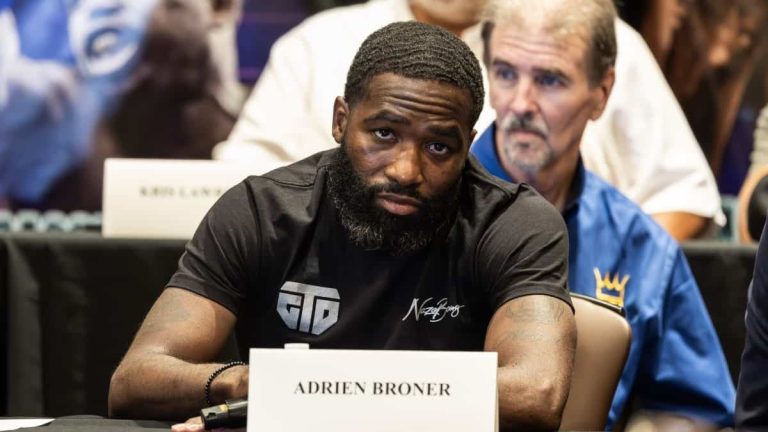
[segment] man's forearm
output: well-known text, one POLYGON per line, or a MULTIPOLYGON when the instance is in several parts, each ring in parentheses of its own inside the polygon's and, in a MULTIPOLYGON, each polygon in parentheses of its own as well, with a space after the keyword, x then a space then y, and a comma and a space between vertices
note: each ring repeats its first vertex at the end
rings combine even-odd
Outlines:
POLYGON ((681 414, 668 412, 644 412, 646 413, 636 415, 629 420, 630 424, 635 423, 639 423, 646 424, 649 430, 666 431, 710 432, 717 432, 720 428, 716 425, 707 422, 701 419, 686 416, 681 414))
POLYGON ((532 295, 511 300, 496 311, 491 321, 486 339, 485 350, 498 352, 499 367, 497 373, 499 405, 499 419, 501 430, 554 430, 559 428, 570 385, 576 341, 576 330, 572 311, 566 303, 553 297, 532 295))
POLYGON ((690 213, 680 212, 669 212, 665 213, 655 213, 650 216, 659 224, 674 238, 679 241, 683 241, 696 238, 706 234, 712 225, 712 220, 707 218, 690 213))
POLYGON ((529 373, 514 367, 500 367, 497 372, 500 430, 555 430, 559 428, 567 393, 568 384, 555 382, 552 377, 531 377, 529 373))
MULTIPOLYGON (((198 415, 200 409, 208 405, 205 399, 205 385, 211 374, 222 364, 192 364, 164 354, 146 354, 125 359, 112 376, 109 395, 109 414, 114 417, 143 418, 181 420, 198 415)), ((227 399, 246 396, 248 383, 246 366, 237 366, 227 369, 217 376, 211 384, 210 396, 212 404, 220 403, 227 399)))

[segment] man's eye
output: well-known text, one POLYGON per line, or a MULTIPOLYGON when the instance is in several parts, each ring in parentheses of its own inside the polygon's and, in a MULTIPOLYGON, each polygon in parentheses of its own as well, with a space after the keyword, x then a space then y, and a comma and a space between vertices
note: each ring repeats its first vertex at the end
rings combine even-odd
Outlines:
POLYGON ((427 150, 436 155, 445 155, 449 153, 450 149, 448 146, 442 143, 431 143, 427 145, 427 150))
POLYGON ((496 76, 500 79, 506 81, 510 81, 515 79, 516 78, 516 74, 512 69, 502 68, 498 68, 496 71, 496 76))
POLYGON ((558 87, 563 85, 563 80, 558 76, 554 74, 544 74, 536 78, 539 84, 545 87, 558 87))
POLYGON ((390 140, 394 138, 393 130, 385 128, 380 128, 382 129, 377 129, 373 131, 374 135, 378 138, 384 140, 390 140))

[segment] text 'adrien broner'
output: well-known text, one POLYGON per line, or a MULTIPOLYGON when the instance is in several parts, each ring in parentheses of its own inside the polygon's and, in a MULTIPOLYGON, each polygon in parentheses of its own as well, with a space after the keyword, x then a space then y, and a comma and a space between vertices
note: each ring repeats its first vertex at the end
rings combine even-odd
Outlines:
POLYGON ((295 386, 294 394, 319 395, 362 395, 385 396, 431 396, 440 397, 451 396, 450 391, 450 384, 446 383, 395 382, 380 382, 376 381, 372 382, 350 381, 301 381, 295 386))

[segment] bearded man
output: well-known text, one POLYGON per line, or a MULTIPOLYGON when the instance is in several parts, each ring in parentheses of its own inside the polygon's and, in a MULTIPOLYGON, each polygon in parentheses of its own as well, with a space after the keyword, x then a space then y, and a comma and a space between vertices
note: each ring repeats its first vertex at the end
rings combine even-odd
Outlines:
POLYGON ((211 363, 236 327, 241 353, 251 347, 280 347, 289 342, 304 342, 320 348, 439 350, 485 350, 498 352, 499 411, 502 427, 551 430, 558 428, 569 388, 575 344, 574 318, 566 285, 568 240, 564 223, 553 207, 525 185, 507 184, 487 174, 468 153, 484 98, 481 69, 471 50, 452 33, 431 25, 411 22, 391 24, 370 35, 360 48, 348 72, 344 98, 338 96, 333 107, 332 135, 341 146, 262 176, 251 177, 225 194, 204 219, 181 259, 179 269, 149 313, 110 385, 110 414, 119 416, 184 419, 204 406, 247 395, 248 367, 211 363), (420 319, 411 308, 428 306, 431 298, 457 312, 438 320, 420 319))

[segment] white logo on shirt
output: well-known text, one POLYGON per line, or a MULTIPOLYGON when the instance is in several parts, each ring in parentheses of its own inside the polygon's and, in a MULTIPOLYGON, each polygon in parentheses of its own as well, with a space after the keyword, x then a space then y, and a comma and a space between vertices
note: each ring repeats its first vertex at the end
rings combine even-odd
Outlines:
POLYGON ((277 312, 290 329, 315 335, 321 334, 337 323, 340 303, 340 297, 337 289, 304 284, 288 281, 281 288, 277 303, 277 312))
POLYGON ((417 322, 423 316, 430 318, 428 322, 440 322, 447 316, 454 318, 458 318, 460 311, 465 305, 448 305, 448 299, 444 298, 433 304, 433 297, 429 297, 419 304, 419 298, 414 298, 410 308, 406 314, 402 319, 404 322, 412 313, 417 322))

